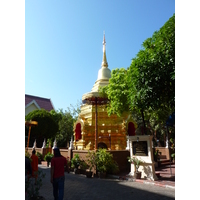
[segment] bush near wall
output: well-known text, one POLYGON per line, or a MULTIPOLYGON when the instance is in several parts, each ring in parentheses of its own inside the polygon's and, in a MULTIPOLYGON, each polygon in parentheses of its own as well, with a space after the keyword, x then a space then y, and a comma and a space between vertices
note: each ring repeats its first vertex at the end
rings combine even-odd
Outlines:
MULTIPOLYGON (((127 150, 121 150, 117 151, 113 150, 114 151, 110 150, 107 150, 107 152, 110 152, 113 156, 113 160, 116 161, 119 167, 119 172, 126 172, 130 171, 130 163, 128 163, 127 157, 130 157, 130 152, 127 150)), ((86 161, 87 159, 86 154, 87 156, 88 152, 87 150, 72 150, 72 158, 74 154, 79 154, 79 156, 81 160, 85 160, 86 161)))

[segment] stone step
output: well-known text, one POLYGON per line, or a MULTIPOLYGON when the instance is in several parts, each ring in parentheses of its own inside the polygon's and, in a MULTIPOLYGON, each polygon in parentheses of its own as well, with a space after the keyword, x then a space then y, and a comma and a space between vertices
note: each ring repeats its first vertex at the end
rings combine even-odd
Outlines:
POLYGON ((159 177, 160 177, 160 172, 155 172, 156 176, 159 177))
POLYGON ((169 165, 170 164, 170 160, 168 159, 160 159, 160 161, 158 161, 159 165, 159 166, 164 165, 169 165))
POLYGON ((166 159, 167 158, 166 155, 159 155, 158 158, 162 159, 166 159))
POLYGON ((165 162, 169 162, 171 160, 167 159, 160 159, 160 162, 164 163, 165 162))

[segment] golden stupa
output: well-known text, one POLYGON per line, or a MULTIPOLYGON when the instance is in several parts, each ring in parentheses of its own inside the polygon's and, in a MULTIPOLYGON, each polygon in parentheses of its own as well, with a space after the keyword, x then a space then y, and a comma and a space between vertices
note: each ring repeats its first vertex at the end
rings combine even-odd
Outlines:
POLYGON ((137 126, 129 113, 124 113, 119 117, 115 115, 108 116, 106 106, 108 99, 104 98, 99 95, 99 87, 105 86, 109 84, 109 80, 111 76, 111 72, 108 66, 106 55, 106 46, 105 35, 104 33, 103 42, 103 58, 100 70, 98 72, 98 77, 90 93, 83 94, 82 99, 83 104, 81 107, 81 111, 77 120, 74 125, 74 142, 73 142, 75 149, 80 150, 93 150, 99 148, 106 148, 112 150, 125 150, 127 146, 127 135, 135 135, 135 130, 137 126))

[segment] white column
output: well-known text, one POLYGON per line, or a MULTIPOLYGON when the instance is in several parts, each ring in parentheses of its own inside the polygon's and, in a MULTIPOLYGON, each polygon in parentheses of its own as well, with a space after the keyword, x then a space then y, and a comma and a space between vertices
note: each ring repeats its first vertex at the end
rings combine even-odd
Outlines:
POLYGON ((168 131, 168 127, 166 127, 166 148, 169 148, 169 139, 168 141, 169 136, 168 131))
POLYGON ((56 137, 53 144, 53 149, 57 147, 56 137))
POLYGON ((129 142, 129 136, 126 136, 127 140, 127 145, 126 150, 129 150, 130 149, 129 142))
POLYGON ((70 145, 69 149, 74 149, 73 142, 73 137, 71 137, 70 145))

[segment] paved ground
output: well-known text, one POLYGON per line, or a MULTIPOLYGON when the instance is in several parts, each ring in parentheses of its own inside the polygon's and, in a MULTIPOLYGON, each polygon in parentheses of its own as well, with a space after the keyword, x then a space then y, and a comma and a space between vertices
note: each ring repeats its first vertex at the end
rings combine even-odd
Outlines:
MULTIPOLYGON (((158 173, 158 180, 156 181, 150 181, 143 179, 139 179, 135 181, 138 182, 148 184, 154 185, 162 187, 172 188, 175 189, 175 164, 171 164, 171 166, 169 165, 163 165, 158 168, 156 168, 156 173, 158 173)), ((122 173, 120 177, 117 178, 124 180, 128 180, 129 179, 128 172, 126 173, 122 173)))
MULTIPOLYGON (((133 179, 127 179, 123 180, 121 176, 118 180, 115 176, 115 179, 111 178, 102 179, 96 178, 87 178, 83 175, 76 175, 70 172, 69 174, 65 172, 65 189, 64 200, 108 200, 112 199, 119 200, 124 199, 128 200, 133 198, 139 200, 170 200, 175 199, 175 187, 159 187, 154 184, 150 183, 151 184, 146 184, 145 180, 140 180, 144 182, 142 183, 138 182, 133 179)), ((40 190, 40 195, 44 197, 47 200, 53 200, 53 190, 52 185, 50 182, 50 168, 39 165, 39 169, 43 171, 46 175, 43 181, 43 185, 40 190)))

